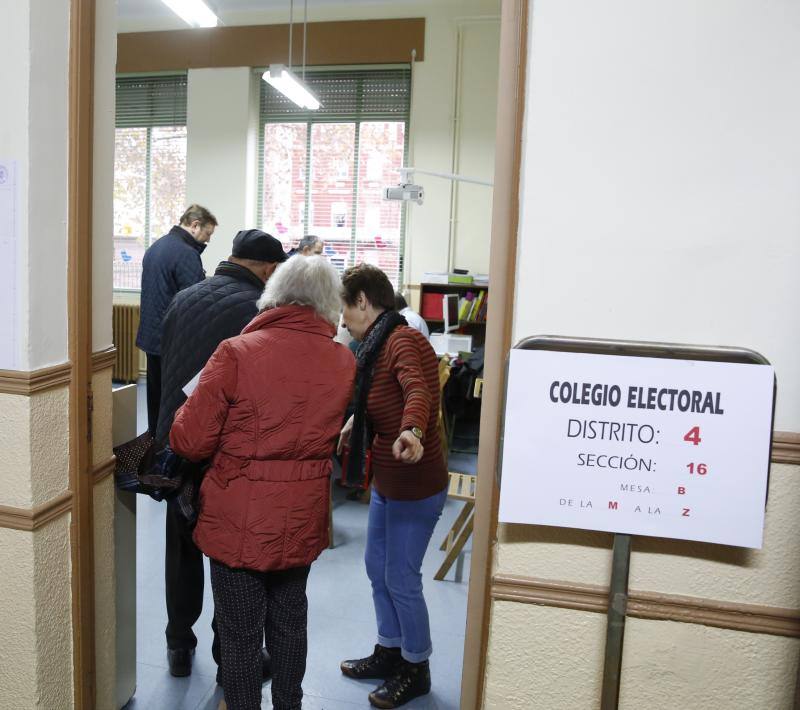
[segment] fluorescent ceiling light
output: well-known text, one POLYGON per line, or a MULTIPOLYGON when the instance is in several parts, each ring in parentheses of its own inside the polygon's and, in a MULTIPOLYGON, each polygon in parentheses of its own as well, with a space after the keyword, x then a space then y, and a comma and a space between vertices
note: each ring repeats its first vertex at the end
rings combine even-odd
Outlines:
POLYGON ((290 70, 281 64, 272 64, 268 70, 263 73, 262 79, 274 87, 299 107, 312 110, 316 110, 320 107, 320 103, 316 96, 309 90, 305 83, 290 70))
POLYGON ((218 18, 202 0, 162 0, 167 6, 189 25, 193 27, 216 27, 218 23, 218 18))

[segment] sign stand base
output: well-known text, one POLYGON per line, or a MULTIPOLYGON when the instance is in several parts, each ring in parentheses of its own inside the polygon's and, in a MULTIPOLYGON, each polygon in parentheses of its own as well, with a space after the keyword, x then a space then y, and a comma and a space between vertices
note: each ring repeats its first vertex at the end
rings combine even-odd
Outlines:
POLYGON ((614 534, 612 572, 610 585, 605 656, 601 702, 601 710, 616 710, 618 706, 624 633, 628 596, 628 586, 630 563, 631 536, 626 534, 614 534))

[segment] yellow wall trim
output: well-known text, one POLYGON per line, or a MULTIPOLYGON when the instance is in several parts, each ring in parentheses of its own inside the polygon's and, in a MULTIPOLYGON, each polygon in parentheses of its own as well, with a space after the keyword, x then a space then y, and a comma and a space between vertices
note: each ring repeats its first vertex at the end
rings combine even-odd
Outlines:
POLYGON ((112 345, 104 350, 96 352, 92 354, 92 372, 98 372, 113 367, 115 363, 116 353, 116 347, 112 345))
MULTIPOLYGON (((627 612, 629 616, 645 619, 663 620, 712 626, 725 629, 791 637, 800 637, 800 610, 729 602, 676 595, 630 590, 627 612)), ((606 613, 608 609, 608 587, 556 581, 509 575, 495 575, 492 580, 491 595, 494 600, 510 601, 601 613, 606 613)))
POLYGON ((0 527, 26 531, 32 531, 59 517, 72 509, 73 495, 71 491, 65 491, 60 495, 41 505, 31 509, 19 508, 8 506, 0 506, 0 527))
POLYGON ((800 433, 775 431, 773 434, 772 461, 776 463, 783 463, 800 465, 800 433))
POLYGON ((112 455, 109 459, 93 468, 92 476, 95 484, 99 483, 114 472, 116 463, 116 457, 112 455))
POLYGON ((57 388, 69 384, 71 377, 71 363, 67 362, 58 365, 31 371, 0 370, 0 394, 11 394, 29 396, 35 393, 57 388))
MULTIPOLYGON (((0 505, 0 528, 7 528, 28 531, 33 531, 66 513, 72 511, 73 495, 72 491, 66 491, 42 505, 31 508, 22 508, 0 505)), ((114 473, 116 462, 116 456, 111 457, 93 468, 92 475, 95 485, 114 473)))
MULTIPOLYGON (((70 362, 60 364, 31 371, 5 370, 0 370, 0 394, 7 394, 28 396, 67 385, 70 383, 72 375, 72 366, 70 362)), ((92 354, 92 371, 97 372, 114 366, 116 347, 112 346, 92 354)))

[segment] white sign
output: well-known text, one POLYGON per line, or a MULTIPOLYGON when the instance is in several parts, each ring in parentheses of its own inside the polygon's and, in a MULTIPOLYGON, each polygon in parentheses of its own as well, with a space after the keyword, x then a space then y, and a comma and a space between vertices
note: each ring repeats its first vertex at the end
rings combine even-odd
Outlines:
POLYGON ((761 548, 769 460, 774 372, 770 366, 512 349, 509 368, 499 521, 510 523, 527 523, 693 540, 755 548, 761 548))
POLYGON ((16 286, 18 225, 17 167, 15 161, 0 158, 0 369, 17 369, 17 290, 16 286))

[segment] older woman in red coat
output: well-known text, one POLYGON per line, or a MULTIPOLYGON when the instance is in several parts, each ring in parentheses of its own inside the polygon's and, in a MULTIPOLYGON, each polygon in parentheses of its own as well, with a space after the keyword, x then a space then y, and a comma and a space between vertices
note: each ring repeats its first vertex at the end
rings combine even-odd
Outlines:
POLYGON ((200 489, 200 512, 193 540, 211 560, 211 578, 222 649, 222 681, 229 710, 255 710, 261 707, 261 637, 264 631, 273 666, 272 699, 275 710, 300 709, 307 648, 307 601, 305 591, 310 565, 328 544, 329 481, 331 456, 354 380, 355 364, 350 350, 332 341, 340 310, 340 280, 334 267, 321 256, 286 261, 272 276, 258 305, 262 310, 239 336, 223 341, 204 369, 197 388, 176 415, 170 434, 171 448, 189 460, 211 460, 200 489))

